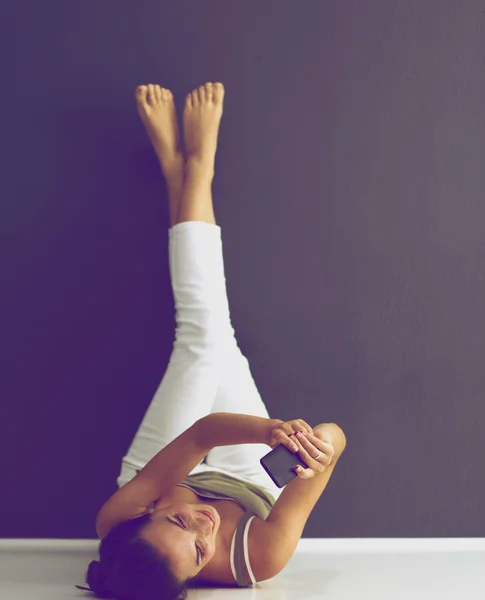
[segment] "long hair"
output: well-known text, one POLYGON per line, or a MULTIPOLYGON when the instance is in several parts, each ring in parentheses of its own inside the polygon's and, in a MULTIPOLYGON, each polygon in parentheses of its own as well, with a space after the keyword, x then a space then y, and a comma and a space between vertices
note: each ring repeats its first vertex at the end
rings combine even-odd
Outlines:
MULTIPOLYGON (((101 542, 99 550, 100 561, 93 561, 89 564, 86 579, 92 593, 99 598, 112 598, 122 600, 187 600, 187 586, 185 581, 181 582, 177 579, 171 570, 168 558, 164 557, 147 541, 139 536, 144 528, 151 522, 151 514, 146 514, 139 517, 122 522, 115 526, 101 542)), ((78 589, 88 589, 77 585, 78 589)))

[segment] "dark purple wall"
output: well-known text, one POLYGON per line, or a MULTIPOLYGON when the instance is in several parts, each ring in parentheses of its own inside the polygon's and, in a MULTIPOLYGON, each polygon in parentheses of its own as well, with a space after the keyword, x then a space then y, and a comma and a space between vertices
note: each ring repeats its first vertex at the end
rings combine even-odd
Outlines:
POLYGON ((4 22, 8 50, 3 78, 1 270, 2 280, 0 536, 4 537, 95 538, 94 515, 115 489, 121 460, 165 371, 172 347, 175 321, 168 267, 168 207, 163 178, 135 107, 134 90, 140 83, 158 83, 173 90, 180 114, 186 93, 207 81, 223 81, 226 93, 214 185, 215 216, 223 231, 227 283, 234 327, 271 417, 337 422, 347 434, 348 447, 305 530, 305 537, 484 537, 485 454, 485 214, 483 33, 485 18, 480 2, 356 2, 206 1, 182 3, 34 2, 11 6, 4 22))

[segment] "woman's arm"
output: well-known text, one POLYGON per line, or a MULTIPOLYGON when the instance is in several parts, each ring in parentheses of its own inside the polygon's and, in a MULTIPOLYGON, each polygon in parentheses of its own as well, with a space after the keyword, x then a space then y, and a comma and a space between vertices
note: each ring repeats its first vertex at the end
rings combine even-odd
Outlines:
POLYGON ((228 413, 213 413, 200 419, 166 446, 150 460, 134 478, 114 493, 99 511, 96 521, 96 530, 101 540, 116 523, 126 520, 144 511, 149 504, 167 494, 199 464, 213 447, 249 443, 268 443, 272 428, 281 421, 277 419, 262 418, 249 415, 228 413))
POLYGON ((218 413, 212 413, 202 418, 196 423, 199 447, 205 448, 207 453, 214 447, 221 446, 256 443, 263 444, 268 444, 270 437, 272 428, 283 421, 276 419, 258 417, 251 415, 235 413, 220 412, 218 413))
POLYGON ((260 524, 256 545, 260 554, 255 558, 268 561, 267 568, 268 578, 277 575, 286 565, 293 554, 301 537, 307 521, 313 509, 327 485, 336 465, 346 446, 346 436, 340 427, 333 423, 324 423, 313 428, 314 435, 323 441, 330 439, 335 449, 335 453, 331 463, 323 472, 310 479, 295 478, 287 485, 273 506, 270 513, 264 522, 260 524))
POLYGON ((98 513, 96 520, 96 530, 101 540, 114 525, 141 513, 153 502, 169 494, 178 483, 188 476, 191 471, 203 460, 207 452, 203 447, 199 446, 197 439, 198 428, 196 422, 156 454, 141 470, 136 476, 114 493, 102 507, 98 513))

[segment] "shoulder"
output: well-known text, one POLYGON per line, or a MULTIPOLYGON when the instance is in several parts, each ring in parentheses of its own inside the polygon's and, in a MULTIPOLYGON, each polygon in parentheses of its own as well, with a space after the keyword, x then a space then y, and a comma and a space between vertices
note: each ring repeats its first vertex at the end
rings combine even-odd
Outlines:
MULTIPOLYGON (((245 529, 248 529, 247 546, 250 567, 256 582, 267 580, 275 575, 273 562, 271 560, 271 552, 268 552, 268 547, 265 543, 265 537, 268 533, 268 529, 264 520, 257 516, 251 514, 252 518, 245 525, 245 529)), ((231 567, 231 551, 235 533, 240 520, 236 523, 232 523, 231 531, 221 539, 221 543, 215 556, 199 574, 196 579, 197 583, 218 583, 228 585, 237 586, 231 567)), ((250 586, 251 580, 245 559, 244 560, 244 578, 250 586)), ((234 552, 238 551, 235 546, 234 552)))

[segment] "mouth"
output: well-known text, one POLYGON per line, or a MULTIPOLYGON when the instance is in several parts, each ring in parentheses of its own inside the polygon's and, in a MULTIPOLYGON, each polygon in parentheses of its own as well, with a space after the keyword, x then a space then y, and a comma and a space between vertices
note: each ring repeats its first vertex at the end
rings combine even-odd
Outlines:
POLYGON ((215 519, 211 513, 205 510, 201 510, 203 511, 197 511, 199 512, 208 518, 209 518, 212 523, 212 531, 214 530, 216 523, 215 519))

